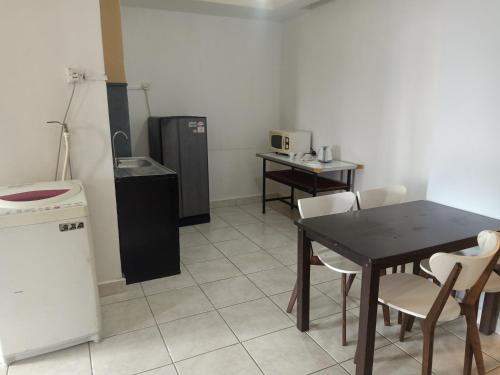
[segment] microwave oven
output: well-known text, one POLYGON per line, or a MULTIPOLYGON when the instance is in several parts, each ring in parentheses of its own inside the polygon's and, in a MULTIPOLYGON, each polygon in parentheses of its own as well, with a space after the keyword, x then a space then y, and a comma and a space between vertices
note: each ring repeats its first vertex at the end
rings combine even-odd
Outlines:
POLYGON ((270 130, 270 141, 271 151, 283 154, 287 154, 294 153, 299 154, 309 153, 311 150, 311 131, 295 130, 270 130))

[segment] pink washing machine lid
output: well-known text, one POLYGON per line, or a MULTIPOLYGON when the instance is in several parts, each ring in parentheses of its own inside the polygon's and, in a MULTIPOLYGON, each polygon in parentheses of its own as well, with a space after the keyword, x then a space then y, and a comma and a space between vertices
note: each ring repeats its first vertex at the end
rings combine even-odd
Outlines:
POLYGON ((71 189, 53 189, 49 190, 39 190, 29 191, 1 196, 0 195, 0 200, 11 202, 31 202, 36 201, 43 200, 56 197, 61 195, 69 191, 71 189))

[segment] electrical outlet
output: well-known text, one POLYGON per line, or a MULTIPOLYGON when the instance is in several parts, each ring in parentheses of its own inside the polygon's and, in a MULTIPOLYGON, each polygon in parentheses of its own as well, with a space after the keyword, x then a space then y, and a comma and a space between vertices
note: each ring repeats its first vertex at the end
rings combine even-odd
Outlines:
POLYGON ((72 68, 68 68, 66 69, 67 75, 67 82, 70 83, 77 83, 85 81, 86 77, 85 72, 83 71, 72 68))
POLYGON ((141 89, 146 91, 150 89, 151 85, 151 83, 146 81, 142 81, 141 84, 141 89))

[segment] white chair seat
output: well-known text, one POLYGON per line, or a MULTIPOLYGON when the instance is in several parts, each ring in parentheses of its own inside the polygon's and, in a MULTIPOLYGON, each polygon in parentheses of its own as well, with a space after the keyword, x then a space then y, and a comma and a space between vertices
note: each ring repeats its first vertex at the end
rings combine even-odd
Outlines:
MULTIPOLYGON (((436 300, 441 288, 424 278, 416 275, 403 273, 397 273, 380 277, 379 297, 379 301, 384 304, 410 315, 424 319, 436 300)), ((461 311, 460 306, 456 300, 449 296, 438 321, 445 322, 453 320, 459 317, 461 311)))
POLYGON ((316 254, 323 264, 328 268, 332 270, 340 273, 349 274, 360 274, 362 271, 362 267, 353 262, 329 249, 324 248, 317 251, 316 254))
MULTIPOLYGON (((493 272, 492 273, 485 286, 483 290, 484 292, 491 293, 495 293, 500 292, 500 277, 497 273, 493 272)), ((430 266, 429 259, 424 259, 426 260, 421 261, 420 266, 421 269, 428 274, 432 276, 433 276, 433 274, 430 268, 430 266)))

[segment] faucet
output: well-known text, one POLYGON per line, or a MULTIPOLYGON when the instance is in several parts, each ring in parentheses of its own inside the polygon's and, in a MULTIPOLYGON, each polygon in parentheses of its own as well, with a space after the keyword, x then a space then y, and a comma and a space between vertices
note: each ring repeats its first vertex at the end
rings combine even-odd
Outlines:
POLYGON ((122 135, 126 138, 127 142, 129 139, 126 133, 120 130, 114 133, 112 139, 112 147, 113 157, 114 167, 117 168, 119 163, 118 164, 118 160, 116 156, 115 139, 117 135, 122 135))

